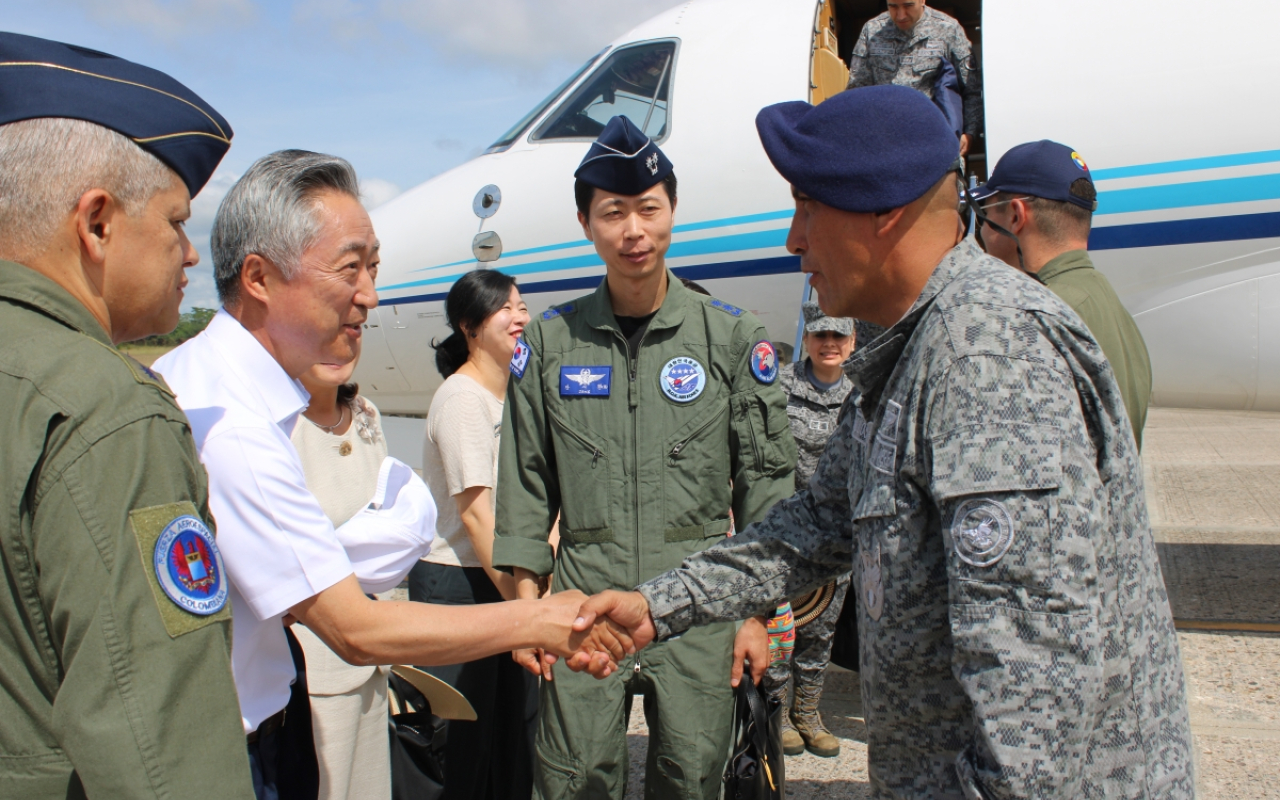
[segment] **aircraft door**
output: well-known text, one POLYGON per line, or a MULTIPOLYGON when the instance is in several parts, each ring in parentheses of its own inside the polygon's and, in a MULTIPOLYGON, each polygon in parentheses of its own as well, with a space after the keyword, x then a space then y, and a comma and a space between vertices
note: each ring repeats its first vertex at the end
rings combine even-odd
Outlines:
POLYGON ((810 103, 816 105, 844 90, 848 84, 849 72, 848 68, 840 56, 837 32, 837 20, 834 5, 836 0, 819 0, 816 15, 814 35, 812 46, 812 60, 810 82, 810 103))
POLYGON ((389 347, 380 310, 375 308, 370 313, 363 328, 361 357, 353 379, 362 385, 362 389, 373 398, 376 405, 378 394, 388 393, 392 394, 406 392, 411 388, 398 366, 389 347))

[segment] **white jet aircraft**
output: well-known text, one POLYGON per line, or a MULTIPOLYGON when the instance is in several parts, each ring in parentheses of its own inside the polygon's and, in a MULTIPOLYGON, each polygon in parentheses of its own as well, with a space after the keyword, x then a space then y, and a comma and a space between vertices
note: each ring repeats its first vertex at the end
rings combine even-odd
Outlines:
MULTIPOLYGON (((468 270, 490 267, 516 276, 532 314, 593 290, 605 269, 576 223, 572 173, 604 122, 624 113, 661 145, 677 167, 679 202, 668 265, 726 301, 757 313, 785 357, 796 347, 804 279, 784 244, 793 206, 787 185, 770 166, 757 137, 753 119, 762 106, 787 100, 821 101, 844 88, 845 63, 863 22, 884 9, 878 0, 691 0, 647 21, 600 52, 477 158, 398 197, 372 214, 382 244, 381 305, 370 317, 357 380, 387 414, 423 415, 439 382, 430 341, 446 337, 442 303, 453 281, 468 270)), ((984 70, 986 131, 968 166, 982 178, 999 155, 1018 143, 1044 138, 1066 142, 1085 157, 1101 192, 1090 249, 1143 330, 1153 360, 1156 405, 1280 410, 1280 109, 1267 87, 1280 70, 1280 48, 1257 43, 1249 31, 1280 30, 1280 2, 1251 3, 1245 16, 1189 0, 1153 4, 1090 0, 938 0, 929 4, 965 22, 984 70)))

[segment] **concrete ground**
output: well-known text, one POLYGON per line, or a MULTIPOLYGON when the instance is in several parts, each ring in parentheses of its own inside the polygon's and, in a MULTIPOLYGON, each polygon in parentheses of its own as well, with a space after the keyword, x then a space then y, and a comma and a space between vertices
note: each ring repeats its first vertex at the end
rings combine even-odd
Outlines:
MULTIPOLYGON (((1144 460, 1149 508, 1179 634, 1200 761, 1200 797, 1207 799, 1280 798, 1280 684, 1275 677, 1280 661, 1280 631, 1280 603, 1280 433, 1280 414, 1266 413, 1151 409, 1144 437, 1144 460)), ((807 754, 786 759, 787 795, 790 800, 868 798, 866 732, 855 675, 832 666, 821 706, 825 721, 842 742, 841 756, 827 760, 807 754)), ((647 737, 638 702, 631 723, 632 777, 628 800, 643 797, 642 776, 647 737)))

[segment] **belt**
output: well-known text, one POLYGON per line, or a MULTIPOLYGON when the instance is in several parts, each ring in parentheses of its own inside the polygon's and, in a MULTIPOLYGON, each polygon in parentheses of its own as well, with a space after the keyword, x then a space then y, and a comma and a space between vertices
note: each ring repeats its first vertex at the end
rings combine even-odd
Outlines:
POLYGON ((247 744, 252 745, 257 743, 262 736, 266 736, 283 727, 287 709, 283 709, 262 722, 255 731, 251 732, 246 736, 247 744))

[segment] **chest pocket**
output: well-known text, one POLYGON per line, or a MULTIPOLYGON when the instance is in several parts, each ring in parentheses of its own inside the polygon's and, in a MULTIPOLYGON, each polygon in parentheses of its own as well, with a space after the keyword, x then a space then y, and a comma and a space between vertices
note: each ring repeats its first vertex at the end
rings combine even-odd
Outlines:
POLYGON ((916 51, 912 57, 912 70, 918 76, 928 76, 936 73, 945 54, 941 47, 929 46, 916 51))
POLYGON ((665 514, 664 538, 667 542, 688 541, 723 535, 729 530, 728 511, 731 501, 729 489, 730 478, 726 444, 729 438, 729 404, 722 401, 690 421, 663 444, 666 454, 663 475, 665 514))
POLYGON ((605 444, 565 420, 559 411, 549 408, 561 498, 561 533, 566 542, 571 544, 609 542, 614 539, 609 516, 611 491, 610 470, 610 455, 605 444))

